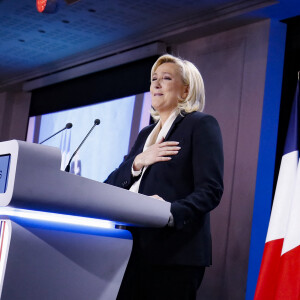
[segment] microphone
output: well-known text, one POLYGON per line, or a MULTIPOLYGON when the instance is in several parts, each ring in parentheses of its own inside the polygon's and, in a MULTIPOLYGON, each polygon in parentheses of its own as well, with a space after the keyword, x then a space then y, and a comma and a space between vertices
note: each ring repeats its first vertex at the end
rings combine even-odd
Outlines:
POLYGON ((38 144, 42 144, 59 133, 66 129, 68 129, 72 128, 73 124, 71 123, 67 123, 65 127, 49 137, 38 144))
POLYGON ((69 172, 70 170, 70 165, 72 160, 79 150, 83 144, 94 128, 95 126, 100 124, 100 120, 99 119, 95 119, 94 124, 90 130, 81 143, 75 151, 71 157, 65 169, 65 172, 69 172))

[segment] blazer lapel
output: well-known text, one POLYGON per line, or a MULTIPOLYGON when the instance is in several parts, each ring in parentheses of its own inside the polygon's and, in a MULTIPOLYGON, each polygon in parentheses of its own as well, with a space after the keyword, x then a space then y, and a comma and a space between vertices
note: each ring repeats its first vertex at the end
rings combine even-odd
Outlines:
POLYGON ((185 113, 182 113, 178 115, 171 126, 165 138, 165 141, 168 140, 170 135, 177 125, 182 121, 185 116, 185 113))

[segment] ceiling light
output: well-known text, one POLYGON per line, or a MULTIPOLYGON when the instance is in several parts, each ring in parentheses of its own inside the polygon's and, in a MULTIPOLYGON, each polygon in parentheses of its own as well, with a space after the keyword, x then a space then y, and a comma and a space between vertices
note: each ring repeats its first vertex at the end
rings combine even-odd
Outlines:
MULTIPOLYGON (((43 13, 53 13, 57 12, 59 5, 62 1, 63 0, 36 0, 36 5, 38 12, 43 13)), ((80 0, 65 0, 64 2, 69 5, 79 1, 80 0)))
POLYGON ((57 11, 58 7, 58 1, 56 0, 36 0, 36 7, 38 11, 38 12, 43 13, 55 13, 57 11))

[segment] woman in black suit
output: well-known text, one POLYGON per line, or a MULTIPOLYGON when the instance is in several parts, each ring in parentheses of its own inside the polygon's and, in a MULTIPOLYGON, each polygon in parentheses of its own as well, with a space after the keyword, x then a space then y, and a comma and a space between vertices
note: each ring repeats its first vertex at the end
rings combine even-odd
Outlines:
POLYGON ((150 228, 132 228, 133 242, 133 249, 122 283, 117 300, 177 300, 194 300, 204 274, 205 267, 211 265, 211 241, 209 212, 217 206, 220 201, 223 190, 223 154, 221 133, 217 122, 212 116, 202 113, 204 106, 204 86, 202 78, 198 70, 192 63, 170 55, 162 55, 152 67, 150 92, 152 97, 152 115, 157 122, 143 129, 140 133, 133 147, 121 165, 106 179, 107 183, 157 198, 163 201, 171 201, 171 207, 169 223, 163 228, 158 229, 150 228))

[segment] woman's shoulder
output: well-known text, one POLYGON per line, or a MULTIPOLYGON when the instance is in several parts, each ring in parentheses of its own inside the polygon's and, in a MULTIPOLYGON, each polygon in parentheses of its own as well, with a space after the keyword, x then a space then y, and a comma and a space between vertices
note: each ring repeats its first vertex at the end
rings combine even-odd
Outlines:
POLYGON ((152 131, 156 124, 151 124, 147 126, 146 126, 140 130, 139 135, 140 136, 142 136, 150 134, 151 130, 152 131))
POLYGON ((191 122, 193 122, 200 123, 198 122, 204 123, 208 122, 209 123, 218 123, 215 117, 209 114, 204 113, 202 112, 197 111, 193 112, 185 114, 185 118, 191 122))
POLYGON ((193 133, 194 134, 198 134, 205 135, 208 139, 208 135, 209 136, 213 137, 213 139, 219 139, 221 142, 221 136, 222 136, 220 127, 218 122, 214 116, 201 112, 194 112, 189 114, 185 117, 189 124, 190 125, 187 125, 193 133))

